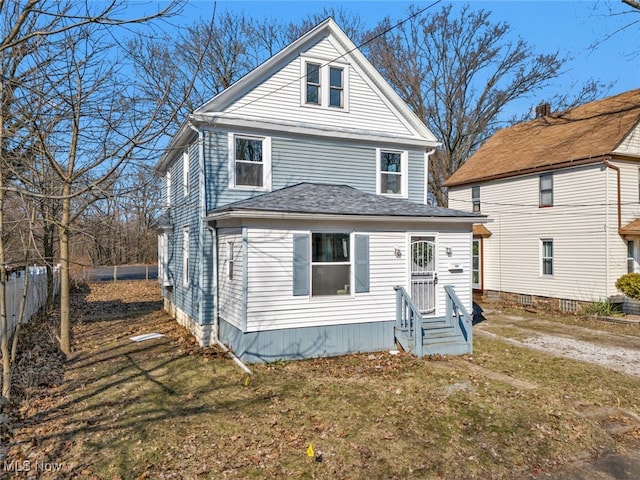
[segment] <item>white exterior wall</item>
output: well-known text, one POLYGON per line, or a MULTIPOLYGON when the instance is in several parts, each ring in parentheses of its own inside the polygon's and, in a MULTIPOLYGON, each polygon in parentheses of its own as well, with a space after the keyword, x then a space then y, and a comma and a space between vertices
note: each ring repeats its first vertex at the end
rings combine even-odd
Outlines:
POLYGON ((352 64, 346 64, 344 57, 336 61, 336 65, 341 66, 348 70, 348 83, 345 93, 349 97, 348 109, 326 108, 304 105, 301 96, 301 85, 305 82, 302 63, 304 58, 311 59, 316 58, 324 63, 339 57, 345 53, 337 49, 328 37, 305 52, 303 58, 299 57, 287 65, 242 98, 228 107, 224 112, 232 116, 246 116, 254 120, 263 119, 272 121, 276 119, 309 126, 316 124, 348 129, 371 130, 400 135, 415 136, 407 128, 404 123, 394 116, 378 92, 373 90, 358 67, 352 64))
POLYGON ((635 127, 635 128, 619 146, 614 152, 618 154, 640 156, 640 125, 635 127))
MULTIPOLYGON (((288 328, 351 324, 364 322, 396 320, 396 293, 392 286, 399 285, 408 290, 409 278, 409 259, 407 254, 410 234, 403 232, 355 231, 356 235, 369 235, 370 283, 370 292, 326 297, 293 296, 293 271, 292 258, 294 233, 308 233, 308 231, 249 229, 248 302, 247 313, 248 319, 247 332, 288 328), (401 256, 397 257, 393 251, 400 248, 401 256)), ((444 315, 446 305, 443 285, 454 285, 457 294, 470 313, 472 304, 470 264, 471 232, 440 231, 440 234, 433 231, 412 231, 413 235, 436 237, 438 264, 438 304, 436 316, 444 315), (462 271, 448 271, 451 261, 463 265, 462 271), (452 256, 447 258, 445 251, 447 246, 451 248, 452 256)))
POLYGON ((219 275, 218 279, 219 297, 219 315, 229 323, 241 330, 245 327, 244 323, 243 300, 243 272, 244 268, 243 241, 242 233, 224 233, 223 230, 218 238, 219 246, 219 252, 218 265, 219 275), (227 242, 233 242, 233 275, 230 279, 229 272, 229 264, 227 256, 227 242))
MULTIPOLYGON (((618 234, 617 203, 617 172, 600 164, 589 166, 553 171, 554 207, 539 208, 539 175, 530 175, 480 184, 481 213, 489 215, 492 222, 485 225, 493 234, 484 240, 483 289, 550 297, 589 301, 605 298, 616 293, 615 280, 626 272, 626 243, 618 234), (554 276, 541 276, 540 240, 553 239, 554 257, 554 276)), ((449 189, 449 204, 450 208, 471 210, 471 185, 449 189)), ((634 192, 638 191, 636 170, 634 192)))

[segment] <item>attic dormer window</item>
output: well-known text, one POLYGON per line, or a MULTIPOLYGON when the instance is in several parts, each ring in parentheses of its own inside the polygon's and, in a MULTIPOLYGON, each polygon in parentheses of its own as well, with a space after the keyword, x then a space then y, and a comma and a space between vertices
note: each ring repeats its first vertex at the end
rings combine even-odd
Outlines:
POLYGON ((342 108, 343 104, 343 94, 344 90, 343 81, 343 68, 331 67, 329 68, 330 76, 330 86, 329 105, 332 107, 342 108))
POLYGON ((320 105, 321 103, 321 93, 320 70, 320 65, 313 63, 306 63, 306 103, 320 105))
POLYGON ((309 106, 329 108, 339 110, 347 110, 348 106, 348 70, 347 65, 341 64, 327 63, 323 61, 303 60, 302 79, 301 85, 302 105, 309 106))

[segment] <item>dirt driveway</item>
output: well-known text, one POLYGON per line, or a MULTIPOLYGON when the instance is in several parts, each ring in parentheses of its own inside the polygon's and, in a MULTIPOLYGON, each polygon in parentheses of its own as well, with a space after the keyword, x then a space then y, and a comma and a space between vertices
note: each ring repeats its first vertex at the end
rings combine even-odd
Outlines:
MULTIPOLYGON (((537 315, 503 313, 499 310, 485 309, 484 313, 486 320, 474 326, 475 335, 494 338, 519 347, 524 347, 563 357, 594 364, 629 375, 640 377, 640 322, 636 319, 631 320, 617 319, 612 324, 602 320, 582 321, 559 323, 537 315)), ((640 452, 629 451, 625 453, 611 453, 596 459, 578 461, 554 473, 544 473, 533 478, 543 478, 549 480, 632 480, 640 478, 640 452)), ((636 428, 640 423, 640 417, 636 412, 624 411, 624 415, 630 425, 621 428, 636 428)), ((592 411, 593 418, 611 416, 621 413, 611 408, 601 408, 592 411)), ((604 422, 604 429, 615 435, 620 425, 608 425, 604 422)))

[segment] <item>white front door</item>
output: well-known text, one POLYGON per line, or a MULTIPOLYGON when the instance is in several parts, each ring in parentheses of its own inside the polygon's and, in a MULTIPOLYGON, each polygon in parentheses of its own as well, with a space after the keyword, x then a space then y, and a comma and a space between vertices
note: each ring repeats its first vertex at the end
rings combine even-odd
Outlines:
POLYGON ((431 314, 435 313, 436 307, 436 287, 437 281, 435 237, 411 237, 411 299, 413 303, 419 310, 423 314, 431 314))

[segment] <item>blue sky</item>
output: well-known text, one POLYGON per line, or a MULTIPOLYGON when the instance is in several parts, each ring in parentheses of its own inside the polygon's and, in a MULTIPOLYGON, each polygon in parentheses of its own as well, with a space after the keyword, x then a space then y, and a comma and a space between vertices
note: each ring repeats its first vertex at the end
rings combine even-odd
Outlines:
MULTIPOLYGON (((551 53, 557 50, 573 58, 566 65, 565 74, 547 91, 552 92, 577 91, 581 85, 591 78, 613 85, 606 94, 614 94, 640 87, 640 12, 628 13, 631 9, 618 0, 577 1, 545 0, 509 0, 489 1, 472 0, 468 1, 442 1, 433 7, 434 12, 449 2, 457 8, 468 3, 474 8, 490 11, 492 22, 505 22, 512 27, 512 35, 519 36, 535 48, 537 53, 551 53), (620 29, 636 20, 638 24, 625 29, 620 29), (599 45, 592 50, 591 45, 599 41, 599 45), (611 38, 606 38, 617 31, 611 38)), ((322 1, 217 0, 217 9, 245 13, 258 18, 264 17, 296 22, 311 14, 322 12, 323 7, 341 7, 361 15, 368 27, 373 26, 388 14, 394 21, 406 17, 407 7, 412 4, 422 7, 429 5, 434 1, 366 0, 322 1)), ((214 4, 214 0, 191 0, 181 18, 173 21, 189 24, 200 16, 206 18, 210 17, 214 4)), ((541 98, 529 101, 535 103, 546 99, 541 98)))

